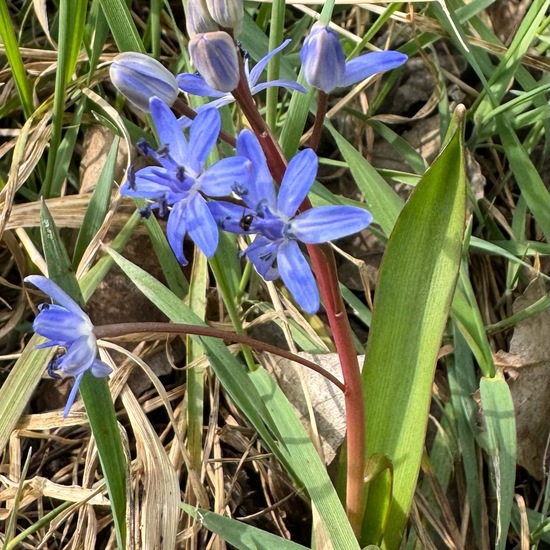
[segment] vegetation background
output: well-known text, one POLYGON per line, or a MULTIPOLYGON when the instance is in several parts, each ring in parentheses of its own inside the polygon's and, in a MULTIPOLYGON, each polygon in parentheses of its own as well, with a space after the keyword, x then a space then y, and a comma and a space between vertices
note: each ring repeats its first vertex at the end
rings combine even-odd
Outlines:
MULTIPOLYGON (((77 283, 94 324, 164 319, 236 330, 235 317, 253 337, 293 350, 304 350, 327 369, 336 362, 324 315, 303 317, 282 288, 265 284, 237 259, 237 243, 228 239, 211 265, 190 247, 191 265, 181 270, 163 237, 163 220, 141 220, 134 204, 117 193, 129 162, 138 162, 133 144, 150 133, 150 120, 119 97, 108 79, 108 65, 120 51, 147 51, 175 73, 188 70, 183 2, 106 0, 0 1, 0 366, 0 543, 3 548, 116 548, 125 537, 129 548, 312 548, 358 548, 323 465, 336 472, 344 432, 341 400, 308 372, 258 352, 255 359, 269 370, 246 378, 236 357, 239 346, 151 334, 106 341, 101 357, 117 366, 109 387, 116 402, 116 419, 103 436, 113 462, 100 457, 90 428, 108 409, 99 387, 82 389, 88 413, 80 403, 66 420, 60 414, 72 382, 48 379, 45 369, 52 354, 34 349, 31 306, 42 299, 23 289, 22 279, 31 272, 77 283), (306 420, 311 440, 306 437, 288 398, 306 420)), ((332 95, 320 149, 321 168, 312 199, 316 204, 366 202, 378 224, 361 234, 335 243, 342 291, 352 319, 358 355, 364 355, 376 303, 384 320, 376 349, 398 350, 390 363, 381 362, 365 391, 386 400, 367 416, 379 432, 381 454, 372 454, 368 475, 380 495, 365 531, 389 548, 547 548, 550 544, 548 457, 550 414, 550 243, 549 90, 550 0, 413 2, 349 2, 336 1, 331 18, 349 56, 371 47, 401 49, 411 59, 400 69, 332 95), (426 180, 443 193, 457 179, 467 183, 468 206, 460 272, 452 306, 435 310, 446 325, 443 341, 416 305, 426 302, 422 266, 444 264, 427 221, 449 217, 432 192, 403 204, 426 180), (432 395, 414 402, 415 370, 406 367, 424 337, 439 349, 437 369, 421 371, 432 395), (389 440, 399 449, 421 444, 423 451, 406 471, 384 445, 389 440), (391 493, 412 499, 408 518, 392 516, 391 493), (382 284, 379 265, 390 238, 402 257, 388 260, 382 284)), ((247 2, 242 45, 256 61, 286 37, 294 40, 267 74, 299 75, 299 46, 324 2, 247 2)), ((306 141, 315 104, 274 90, 258 100, 268 122, 290 154, 306 141)), ((230 133, 247 125, 236 108, 223 108, 224 128, 230 133)))

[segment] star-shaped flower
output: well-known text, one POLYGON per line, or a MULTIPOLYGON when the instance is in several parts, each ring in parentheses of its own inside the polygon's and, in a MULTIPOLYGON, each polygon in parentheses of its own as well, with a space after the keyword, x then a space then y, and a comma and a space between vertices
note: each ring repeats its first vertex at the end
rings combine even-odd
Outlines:
POLYGON ((300 306, 308 313, 315 313, 319 307, 319 294, 312 272, 300 248, 298 243, 317 244, 340 238, 364 229, 372 220, 372 215, 365 209, 345 205, 316 207, 297 214, 298 209, 314 182, 318 165, 317 155, 310 149, 306 149, 297 154, 289 163, 277 196, 265 158, 257 139, 251 131, 243 130, 237 141, 237 153, 251 160, 253 164, 253 173, 247 184, 233 188, 234 192, 242 198, 247 207, 221 201, 211 202, 209 206, 221 229, 240 234, 256 233, 256 237, 245 253, 261 276, 267 281, 281 278, 300 306))
MULTIPOLYGON (((267 88, 276 86, 283 87, 299 91, 305 93, 306 89, 295 81, 284 79, 279 79, 258 84, 258 80, 272 57, 274 56, 287 46, 291 41, 289 38, 278 47, 263 57, 250 71, 249 58, 246 57, 244 66, 245 74, 252 96, 267 88)), ((201 75, 185 73, 177 75, 176 79, 180 89, 188 93, 199 96, 217 98, 206 105, 209 107, 214 107, 218 108, 231 103, 235 100, 231 93, 225 93, 215 89, 206 83, 205 79, 201 75)))
POLYGON ((251 168, 251 163, 248 159, 238 156, 223 159, 205 169, 206 160, 217 140, 221 125, 220 116, 216 109, 206 109, 197 115, 190 127, 188 140, 185 136, 175 116, 166 104, 155 97, 150 100, 150 110, 161 146, 156 152, 146 144, 141 144, 142 151, 156 159, 161 166, 150 166, 135 172, 129 171, 126 181, 121 188, 121 194, 130 196, 154 200, 150 208, 159 208, 162 213, 170 208, 167 225, 167 236, 171 247, 181 264, 186 265, 187 261, 183 254, 183 240, 186 232, 205 255, 211 257, 218 246, 218 228, 202 194, 213 197, 228 196, 234 187, 247 181, 251 168))
POLYGON ((395 51, 382 51, 365 54, 357 57, 348 62, 345 61, 345 55, 336 32, 321 23, 315 23, 305 40, 300 55, 306 80, 311 86, 328 94, 337 88, 352 85, 371 76, 397 67, 406 62, 408 58, 405 54, 395 51))
POLYGON ((111 367, 97 358, 97 341, 93 331, 94 327, 89 318, 72 298, 67 295, 60 287, 46 277, 40 276, 27 276, 24 281, 32 284, 50 296, 58 305, 44 303, 39 306, 39 313, 33 322, 33 328, 36 333, 50 340, 36 347, 40 348, 59 346, 65 348, 66 352, 52 361, 48 367, 48 374, 55 376, 55 371, 60 371, 67 375, 75 377, 75 381, 64 410, 64 418, 68 415, 75 400, 79 385, 85 372, 89 370, 97 378, 108 376, 112 371, 111 367))

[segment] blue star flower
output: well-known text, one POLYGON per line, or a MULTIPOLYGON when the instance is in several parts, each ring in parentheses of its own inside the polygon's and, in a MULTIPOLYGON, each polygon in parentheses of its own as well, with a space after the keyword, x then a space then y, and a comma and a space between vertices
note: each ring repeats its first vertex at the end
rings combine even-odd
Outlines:
POLYGON ((127 180, 121 188, 121 194, 153 200, 153 204, 148 208, 159 208, 162 213, 170 208, 167 225, 167 236, 171 247, 181 264, 186 265, 187 261, 183 254, 183 240, 186 232, 205 255, 211 257, 218 246, 218 228, 202 194, 217 197, 229 195, 234 186, 248 180, 251 164, 248 159, 239 156, 223 159, 204 170, 205 162, 218 137, 221 123, 219 113, 214 109, 207 109, 198 114, 191 126, 187 140, 175 116, 167 105, 157 98, 150 99, 150 110, 161 146, 156 152, 146 144, 141 145, 142 150, 156 159, 161 166, 150 166, 135 172, 129 170, 127 180))
POLYGON ((112 371, 111 367, 97 358, 97 342, 93 331, 94 327, 89 318, 72 298, 53 282, 44 276, 28 276, 23 280, 34 285, 55 300, 60 305, 44 304, 39 305, 39 313, 33 322, 33 328, 36 333, 50 340, 36 347, 40 348, 59 346, 65 348, 66 352, 61 356, 53 360, 48 367, 48 373, 53 376, 55 371, 59 370, 68 375, 76 378, 64 410, 64 418, 68 415, 75 400, 79 385, 85 372, 89 370, 96 377, 107 377, 112 371))
MULTIPOLYGON (((278 47, 270 52, 257 63, 251 71, 250 69, 248 56, 245 60, 244 71, 252 96, 269 87, 279 86, 295 90, 306 93, 306 89, 295 81, 283 79, 279 79, 258 84, 259 79, 271 58, 277 54, 289 44, 292 40, 288 39, 278 47)), ((225 93, 215 89, 206 83, 205 79, 201 75, 184 73, 177 76, 176 79, 180 89, 188 93, 199 96, 217 98, 206 105, 209 107, 214 107, 218 108, 231 103, 235 100, 231 93, 225 93)))
POLYGON ((317 244, 340 238, 364 229, 372 220, 372 215, 362 208, 349 206, 325 206, 313 208, 297 214, 298 209, 314 182, 318 165, 317 155, 310 149, 306 149, 297 154, 289 163, 277 196, 272 179, 259 142, 252 132, 244 129, 237 141, 237 153, 251 160, 253 164, 253 171, 248 183, 234 188, 234 192, 242 198, 246 207, 222 201, 211 202, 209 206, 221 229, 240 234, 256 233, 256 237, 245 253, 262 277, 269 281, 280 277, 301 307, 308 313, 315 313, 319 307, 319 296, 314 277, 306 259, 301 251, 298 243, 317 244))
POLYGON ((397 67, 406 62, 408 58, 405 54, 395 51, 382 51, 365 54, 357 57, 346 63, 343 49, 340 43, 336 32, 321 23, 315 23, 305 40, 300 55, 306 80, 311 86, 328 94, 336 88, 352 85, 371 76, 397 67))

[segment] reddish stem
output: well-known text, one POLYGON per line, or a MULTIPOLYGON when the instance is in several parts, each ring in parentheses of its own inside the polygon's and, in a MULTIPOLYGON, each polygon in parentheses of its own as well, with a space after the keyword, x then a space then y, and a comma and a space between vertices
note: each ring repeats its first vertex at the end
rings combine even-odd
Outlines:
MULTIPOLYGON (((347 428, 347 466, 346 489, 346 511, 353 530, 359 537, 364 511, 364 480, 365 458, 364 401, 361 376, 353 341, 351 328, 339 289, 335 260, 332 250, 328 244, 322 245, 306 245, 319 286, 320 292, 339 357, 345 386, 345 401, 347 428)), ((250 92, 244 73, 241 67, 241 78, 238 88, 232 92, 258 138, 275 181, 280 185, 288 163, 279 145, 259 112, 250 92)), ((322 99, 318 112, 321 128, 326 110, 326 94, 323 109, 322 99)), ((299 208, 300 212, 311 208, 311 204, 307 196, 299 208)))
POLYGON ((217 338, 245 345, 255 349, 273 354, 302 365, 320 374, 335 385, 345 393, 345 385, 329 372, 318 365, 293 353, 264 342, 242 335, 210 327, 173 323, 149 322, 141 323, 122 323, 98 326, 94 328, 93 332, 96 338, 111 338, 130 334, 145 333, 178 334, 193 335, 217 338))
POLYGON ((314 125, 312 130, 312 134, 310 138, 309 145, 316 152, 320 141, 324 124, 324 118, 326 114, 327 110, 328 102, 328 94, 322 91, 318 91, 317 110, 314 125))

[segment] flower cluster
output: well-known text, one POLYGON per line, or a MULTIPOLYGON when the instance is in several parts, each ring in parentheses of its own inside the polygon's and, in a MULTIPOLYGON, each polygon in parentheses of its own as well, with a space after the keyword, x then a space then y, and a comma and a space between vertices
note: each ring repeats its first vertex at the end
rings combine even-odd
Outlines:
POLYGON ((50 340, 36 347, 39 348, 58 346, 65 348, 66 352, 52 361, 48 368, 48 372, 51 376, 55 376, 56 370, 76 378, 64 410, 64 418, 68 415, 76 397, 80 383, 86 371, 90 371, 92 375, 99 378, 108 376, 112 370, 108 365, 97 358, 97 342, 93 331, 94 327, 89 318, 72 298, 67 295, 60 287, 46 277, 40 276, 27 276, 24 281, 35 286, 51 297, 58 304, 40 304, 39 313, 34 321, 33 328, 36 333, 50 340))
MULTIPOLYGON (((235 40, 242 26, 243 10, 242 1, 220 0, 189 0, 187 4, 187 24, 190 37, 190 56, 200 74, 183 74, 167 77, 149 57, 140 71, 133 56, 116 61, 113 67, 115 84, 133 103, 150 112, 159 141, 158 150, 142 142, 139 146, 141 151, 156 161, 156 165, 128 172, 127 180, 121 188, 121 194, 152 201, 145 214, 155 207, 168 216, 167 237, 175 255, 182 264, 188 263, 183 253, 183 239, 187 233, 206 256, 211 257, 218 246, 218 229, 251 236, 251 243, 244 253, 265 280, 281 278, 302 308, 311 314, 319 308, 319 296, 315 279, 298 243, 318 244, 342 237, 364 229, 372 222, 372 215, 362 208, 347 206, 326 206, 299 211, 316 177, 318 160, 313 149, 301 151, 290 161, 277 195, 264 153, 254 134, 246 129, 238 135, 236 156, 220 160, 205 169, 207 159, 220 134, 220 117, 216 108, 234 101, 232 93, 241 80, 239 55, 235 40), (176 118, 169 107, 174 96, 176 86, 188 93, 215 99, 199 109, 194 120, 176 118), (218 199, 232 195, 233 202, 218 199), (133 89, 123 92, 126 82, 133 89), (140 84, 140 73, 145 81, 140 84)), ((403 53, 389 51, 365 54, 347 62, 336 33, 325 25, 315 24, 305 42, 300 55, 308 84, 326 93, 403 64, 407 58, 403 53)), ((243 76, 252 95, 270 86, 280 86, 301 92, 307 91, 299 83, 287 80, 257 83, 271 58, 288 45, 288 39, 250 69, 249 60, 245 57, 243 76)))

